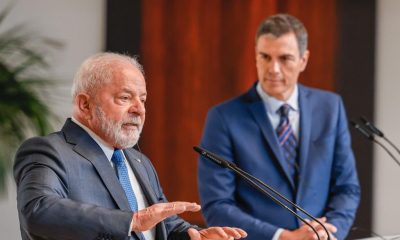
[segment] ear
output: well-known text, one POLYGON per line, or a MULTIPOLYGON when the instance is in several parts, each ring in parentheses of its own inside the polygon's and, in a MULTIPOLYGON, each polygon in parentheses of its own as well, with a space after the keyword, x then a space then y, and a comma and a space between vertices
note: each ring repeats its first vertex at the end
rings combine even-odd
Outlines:
POLYGON ((303 55, 300 60, 301 61, 300 65, 301 63, 301 72, 304 71, 307 65, 310 53, 309 50, 306 50, 303 54, 303 55))
POLYGON ((91 100, 92 100, 88 94, 84 93, 80 93, 76 96, 75 101, 76 106, 78 109, 79 113, 83 118, 87 120, 91 119, 91 109, 92 105, 91 104, 91 100))

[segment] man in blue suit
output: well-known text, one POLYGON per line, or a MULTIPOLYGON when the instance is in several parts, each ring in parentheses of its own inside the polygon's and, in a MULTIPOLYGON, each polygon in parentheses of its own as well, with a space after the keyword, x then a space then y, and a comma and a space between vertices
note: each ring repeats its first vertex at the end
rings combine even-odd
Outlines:
MULTIPOLYGON (((311 88, 298 84, 298 76, 306 67, 309 56, 307 48, 307 33, 302 23, 294 17, 286 14, 280 14, 269 17, 260 24, 256 35, 256 63, 258 82, 246 93, 212 108, 208 114, 201 142, 201 146, 231 162, 269 185, 316 217, 326 226, 332 238, 344 239, 352 225, 359 202, 360 191, 344 106, 340 97, 336 94, 311 88)), ((199 188, 203 213, 208 225, 228 225, 243 228, 249 235, 247 239, 255 240, 266 239, 316 239, 314 232, 285 209, 252 188, 231 171, 202 158, 199 161, 199 188)), ((323 240, 327 237, 321 226, 313 221, 309 221, 323 240)))
POLYGON ((139 239, 143 240, 190 239, 194 240, 209 239, 228 239, 245 237, 246 233, 239 228, 221 227, 201 229, 186 222, 175 215, 187 211, 200 211, 200 206, 194 203, 182 202, 167 202, 152 164, 146 156, 132 148, 138 141, 145 119, 146 86, 141 66, 135 59, 122 55, 110 53, 103 53, 91 57, 84 62, 75 77, 72 92, 74 102, 73 117, 67 120, 62 130, 44 137, 35 137, 24 142, 17 152, 14 167, 14 174, 17 185, 18 208, 22 239, 55 239, 59 240, 68 239, 80 240, 103 239, 139 239))

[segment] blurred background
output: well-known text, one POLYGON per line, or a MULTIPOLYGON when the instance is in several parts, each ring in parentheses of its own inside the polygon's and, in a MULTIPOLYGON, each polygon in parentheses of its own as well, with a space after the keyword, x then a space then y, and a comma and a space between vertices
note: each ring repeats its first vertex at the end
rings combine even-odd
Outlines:
MULTIPOLYGON (((163 189, 169 200, 199 201, 197 190, 197 156, 191 147, 199 143, 207 110, 212 106, 246 91, 256 80, 254 46, 256 27, 266 16, 280 12, 289 13, 302 20, 309 32, 309 47, 311 54, 307 70, 300 77, 301 83, 339 93, 343 97, 349 119, 357 119, 363 115, 375 123, 395 143, 400 143, 400 111, 398 105, 400 97, 397 93, 400 86, 396 70, 400 69, 400 27, 400 1, 396 0, 195 0, 188 1, 180 0, 87 0, 83 1, 71 0, 0 0, 0 12, 11 6, 6 17, 0 23, 0 41, 8 35, 7 30, 21 25, 29 37, 42 36, 42 45, 34 46, 48 64, 41 76, 47 79, 49 84, 40 86, 45 92, 38 91, 39 98, 49 107, 56 117, 49 117, 53 130, 58 130, 71 114, 72 100, 70 96, 71 82, 75 72, 83 60, 94 53, 105 50, 138 55, 145 69, 148 95, 146 124, 139 144, 142 151, 151 159, 157 170, 163 189)), ((362 190, 362 200, 350 239, 370 236, 372 231, 381 235, 400 234, 398 218, 400 214, 400 191, 397 187, 400 182, 400 169, 384 151, 373 145, 352 128, 352 138, 362 190)), ((15 184, 12 178, 12 160, 4 158, 0 170, 0 230, 3 239, 20 239, 16 202, 15 184)), ((201 214, 183 214, 184 219, 200 225, 204 224, 201 214)), ((15 146, 3 145, 0 149, 12 155, 15 151, 15 146)), ((0 54, 0 64, 13 54, 0 54)), ((33 129, 27 131, 23 138, 38 132, 33 129)), ((10 100, 0 96, 2 105, 7 105, 10 100)))

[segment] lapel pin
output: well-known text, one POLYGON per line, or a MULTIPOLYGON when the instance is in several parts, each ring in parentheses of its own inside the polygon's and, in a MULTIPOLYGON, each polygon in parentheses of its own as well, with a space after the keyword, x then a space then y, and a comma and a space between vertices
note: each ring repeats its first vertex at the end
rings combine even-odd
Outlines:
POLYGON ((141 160, 139 158, 135 158, 135 160, 139 162, 140 164, 141 162, 141 160))

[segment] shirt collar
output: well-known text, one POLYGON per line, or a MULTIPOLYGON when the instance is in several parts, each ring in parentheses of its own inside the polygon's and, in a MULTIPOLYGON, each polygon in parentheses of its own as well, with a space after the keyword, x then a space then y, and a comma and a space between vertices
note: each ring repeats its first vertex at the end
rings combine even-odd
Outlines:
POLYGON ((72 116, 72 121, 85 130, 100 147, 102 149, 108 160, 111 160, 114 150, 114 148, 108 144, 90 129, 86 126, 73 117, 72 116))
POLYGON ((282 101, 275 98, 267 94, 262 88, 260 82, 258 82, 256 88, 257 92, 260 96, 266 106, 267 110, 268 111, 273 114, 277 113, 278 109, 283 105, 281 104, 287 103, 290 107, 291 109, 295 111, 299 111, 298 96, 298 87, 296 83, 295 88, 292 94, 287 101, 282 101))

